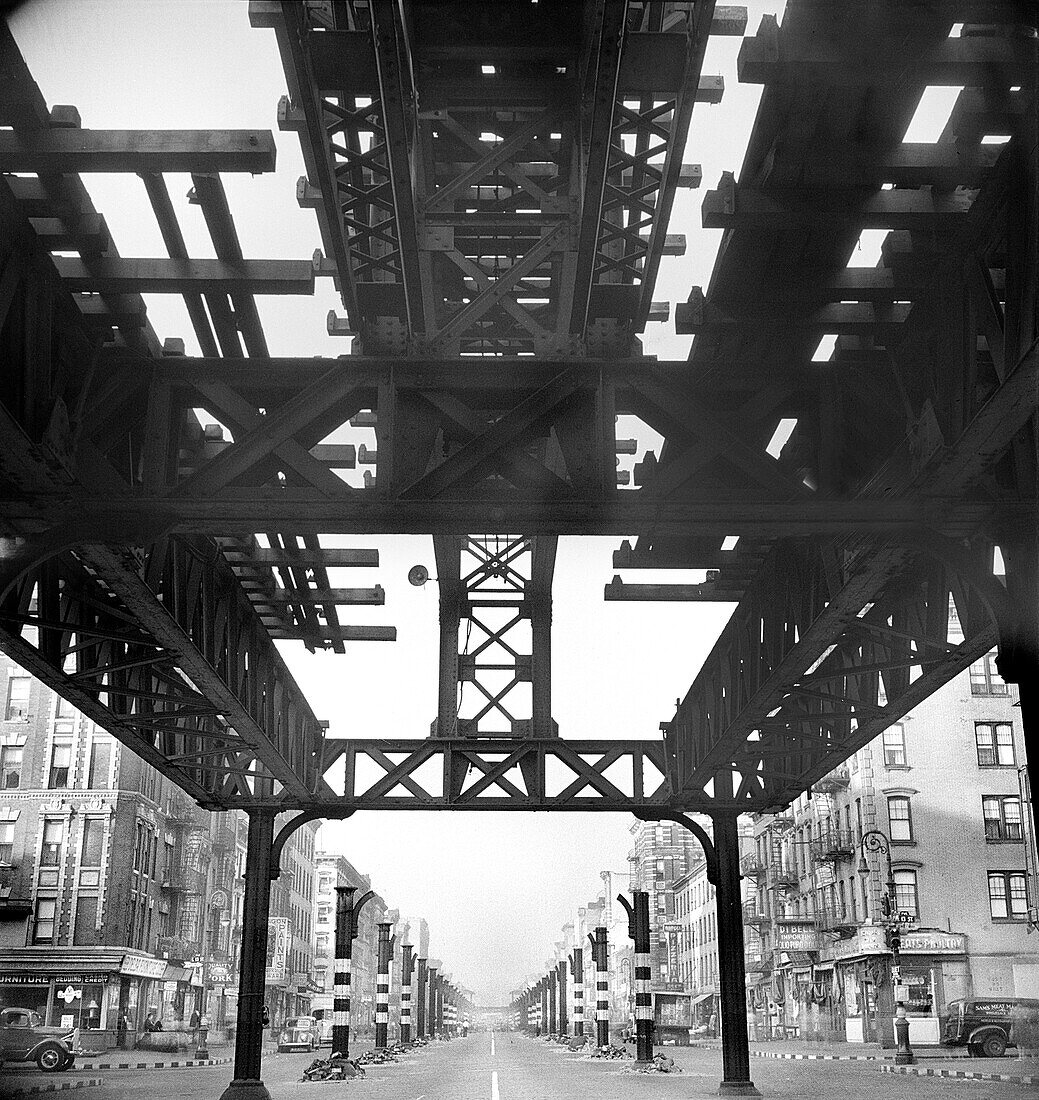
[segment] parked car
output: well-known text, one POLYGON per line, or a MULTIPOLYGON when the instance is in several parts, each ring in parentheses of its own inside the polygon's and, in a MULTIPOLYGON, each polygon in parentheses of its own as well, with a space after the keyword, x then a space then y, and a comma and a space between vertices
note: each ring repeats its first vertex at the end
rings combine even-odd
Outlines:
POLYGON ((40 1069, 46 1072, 65 1070, 71 1067, 75 1059, 74 1046, 75 1031, 65 1027, 45 1026, 39 1014, 27 1008, 7 1007, 0 1010, 0 1063, 36 1061, 40 1069))
POLYGON ((278 1052, 284 1052, 294 1050, 314 1051, 320 1045, 319 1032, 316 1018, 312 1016, 287 1017, 278 1036, 278 1052))
POLYGON ((318 1020, 319 1043, 329 1045, 332 1043, 333 1021, 330 1013, 325 1015, 322 1019, 318 1020))
POLYGON ((996 1057, 1002 1056, 1008 1047, 1017 1045, 1015 1031, 1019 1033, 1026 1029, 1031 1033, 1039 1024, 1039 999, 987 998, 973 998, 950 1002, 941 1014, 941 1041, 943 1045, 966 1046, 973 1056, 996 1057))

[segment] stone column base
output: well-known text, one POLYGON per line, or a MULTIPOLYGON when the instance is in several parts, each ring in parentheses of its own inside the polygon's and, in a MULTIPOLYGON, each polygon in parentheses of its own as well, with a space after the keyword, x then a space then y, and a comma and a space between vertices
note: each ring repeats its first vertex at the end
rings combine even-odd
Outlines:
POLYGON ((220 1100, 272 1100, 269 1092, 261 1080, 239 1079, 234 1079, 227 1087, 222 1094, 220 1100))
POLYGON ((723 1096, 741 1096, 758 1097, 762 1096, 761 1092, 757 1089, 751 1081, 723 1081, 719 1084, 718 1095, 723 1096))

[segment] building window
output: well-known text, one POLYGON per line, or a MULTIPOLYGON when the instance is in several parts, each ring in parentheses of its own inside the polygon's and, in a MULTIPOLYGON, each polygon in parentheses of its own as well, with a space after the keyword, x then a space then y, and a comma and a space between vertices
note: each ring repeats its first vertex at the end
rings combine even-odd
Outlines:
POLYGON ((69 784, 72 755, 72 743, 57 743, 53 745, 50 769, 48 779, 48 788, 67 788, 69 784))
POLYGON ((56 899, 52 898, 39 898, 36 903, 33 931, 33 944, 53 943, 55 939, 56 899))
POLYGON ((102 862, 102 856, 105 825, 105 819, 98 817, 84 818, 82 835, 81 864, 87 867, 99 867, 102 862))
POLYGON ((988 886, 990 905, 990 914, 994 920, 1024 920, 1027 916, 1027 897, 1024 871, 990 871, 988 875, 988 886))
POLYGON ((982 800, 986 841, 1019 841, 1023 839, 1021 802, 1019 796, 984 796, 982 800))
POLYGON ((909 842, 913 840, 913 835, 910 798, 903 796, 893 796, 888 798, 888 813, 890 836, 892 842, 909 842))
POLYGON ((105 739, 101 740, 94 740, 91 745, 88 782, 88 786, 92 789, 107 789, 109 785, 112 745, 110 740, 105 739))
POLYGON ((56 702, 56 707, 55 718, 74 718, 77 713, 76 708, 67 700, 58 695, 56 702))
POLYGON ((1008 695, 1008 688, 1005 682, 1000 678, 995 666, 995 651, 988 653, 979 661, 970 666, 970 685, 972 695, 1003 696, 1008 695))
POLYGON ((989 723, 975 723, 978 764, 983 767, 1004 766, 1014 766, 1015 757, 1012 727, 1010 723, 989 723))
POLYGON ((917 882, 917 874, 915 870, 896 870, 894 873, 896 913, 907 913, 914 918, 919 917, 917 882))
POLYGON ((44 821, 40 862, 41 866, 54 867, 60 865, 63 836, 63 821, 56 819, 48 819, 44 821))
POLYGON ((906 765, 905 729, 902 723, 895 723, 883 732, 883 746, 884 762, 886 766, 902 766, 906 765))
POLYGON ((31 684, 31 677, 20 675, 11 675, 8 680, 5 714, 5 720, 18 720, 27 719, 31 684))
POLYGON ((0 864, 12 865, 13 857, 14 827, 14 821, 0 822, 0 864))
POLYGON ((0 789, 16 789, 20 787, 20 779, 23 761, 24 750, 22 746, 12 745, 5 745, 0 748, 0 789))
POLYGON ((320 923, 327 923, 331 921, 331 905, 319 904, 317 907, 317 921, 320 923))

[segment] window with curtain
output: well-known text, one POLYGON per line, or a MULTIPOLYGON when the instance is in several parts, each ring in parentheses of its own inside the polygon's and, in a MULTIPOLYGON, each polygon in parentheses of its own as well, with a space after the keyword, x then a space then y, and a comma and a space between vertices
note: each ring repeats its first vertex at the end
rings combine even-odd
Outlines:
POLYGON ((8 680, 5 713, 5 720, 18 720, 27 718, 30 699, 31 683, 31 676, 11 675, 8 680))
POLYGON ((972 695, 1004 696, 1008 694, 1008 687, 999 675, 995 666, 995 650, 987 654, 979 661, 970 666, 970 686, 972 695))
POLYGON ((886 766, 903 766, 907 764, 906 752, 905 729, 902 723, 895 723, 883 732, 883 746, 884 762, 886 766))
POLYGON ((52 750, 51 762, 48 779, 48 788, 67 788, 70 784, 70 775, 72 759, 72 745, 70 741, 54 742, 52 750))
POLYGON ((23 764, 24 748, 19 745, 5 745, 0 748, 0 789, 16 789, 20 787, 23 764))
POLYGON ((894 870, 895 896, 895 913, 906 912, 913 917, 919 917, 918 891, 917 872, 911 869, 894 870))
POLYGON ((40 862, 42 866, 52 867, 60 865, 64 826, 62 821, 57 819, 48 819, 44 821, 40 862))
POLYGON ((995 920, 1026 920, 1028 906, 1025 875, 1023 871, 989 871, 988 876, 988 887, 991 917, 995 920))
POLYGON ((1023 839, 1021 799, 1017 796, 984 796, 982 800, 986 841, 1019 841, 1023 839))
POLYGON ((992 722, 975 723, 978 764, 983 767, 1008 766, 1016 765, 1012 727, 1010 723, 992 722))

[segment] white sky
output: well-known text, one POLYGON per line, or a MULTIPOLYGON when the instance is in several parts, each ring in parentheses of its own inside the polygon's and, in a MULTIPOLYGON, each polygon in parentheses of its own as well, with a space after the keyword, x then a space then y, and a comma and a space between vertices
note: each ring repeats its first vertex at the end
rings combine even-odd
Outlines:
MULTIPOLYGON (((12 28, 48 104, 75 104, 86 128, 260 128, 272 130, 278 147, 278 171, 264 176, 223 176, 246 258, 308 258, 321 244, 315 217, 295 204, 295 183, 303 168, 297 136, 277 131, 276 104, 286 90, 273 32, 250 29, 243 0, 34 0, 12 17, 12 28)), ((600 869, 625 869, 631 819, 625 815, 368 813, 323 829, 324 845, 341 848, 394 907, 429 919, 433 954, 485 1004, 497 1004, 529 972, 538 971, 573 909, 600 892, 600 869)), ((602 587, 614 575, 609 557, 619 539, 561 539, 554 604, 554 714, 563 737, 654 737, 689 686, 732 608, 728 605, 603 603, 602 587)), ((392 623, 399 627, 397 644, 351 645, 346 656, 307 655, 300 645, 282 647, 318 716, 330 720, 332 736, 426 736, 436 709, 437 589, 432 581, 422 590, 407 585, 407 569, 418 562, 435 567, 428 538, 342 539, 344 546, 379 545, 383 559, 378 573, 352 569, 349 584, 383 584, 386 607, 343 609, 342 621, 392 623)), ((736 81, 737 39, 711 39, 703 72, 724 74, 726 90, 721 106, 696 106, 685 160, 703 164, 704 189, 716 186, 722 170, 738 171, 761 89, 736 81)), ((272 297, 257 299, 272 355, 343 354, 348 344, 325 335, 325 313, 341 307, 330 280, 321 280, 314 298, 272 297)), ((139 180, 91 175, 83 178, 124 257, 166 255, 139 180)), ((670 230, 688 235, 686 257, 662 259, 655 298, 683 301, 692 285, 707 285, 721 231, 699 228, 702 192, 679 191, 670 230)), ((188 176, 166 178, 192 257, 214 255, 199 209, 187 204, 188 176)), ((198 349, 180 298, 148 296, 149 317, 160 338, 182 336, 191 355, 198 349)), ((686 358, 691 338, 674 336, 673 322, 648 326, 644 350, 661 358, 686 358)), ((751 2, 748 32, 782 3, 751 2)), ((627 575, 633 581, 658 579, 644 574, 627 575)))

